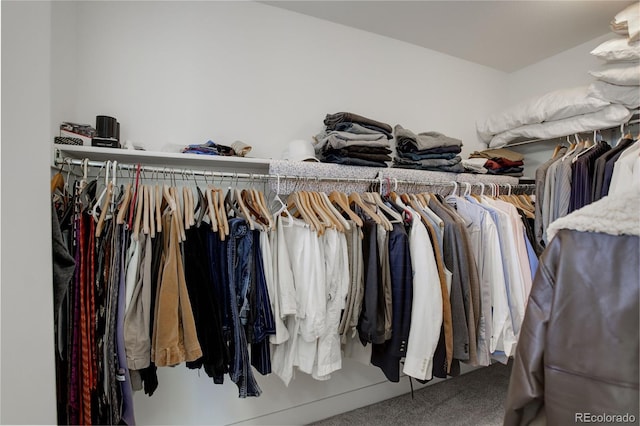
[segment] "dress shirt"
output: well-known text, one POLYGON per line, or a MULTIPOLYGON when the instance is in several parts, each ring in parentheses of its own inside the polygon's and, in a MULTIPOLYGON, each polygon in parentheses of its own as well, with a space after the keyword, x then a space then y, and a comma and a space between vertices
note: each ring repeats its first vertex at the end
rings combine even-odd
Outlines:
POLYGON ((545 199, 545 195, 546 178, 547 172, 551 165, 557 161, 565 152, 566 154, 567 147, 562 147, 553 157, 536 169, 535 179, 536 183, 535 196, 536 194, 535 211, 535 221, 534 230, 535 236, 534 247, 537 253, 541 253, 544 248, 543 241, 544 228, 543 225, 543 206, 545 199))
POLYGON ((635 173, 637 177, 638 171, 633 169, 637 164, 637 159, 640 154, 640 143, 636 142, 622 153, 618 160, 615 164, 609 190, 609 195, 620 193, 630 190, 631 188, 640 189, 640 182, 633 179, 635 173))
POLYGON ((411 324, 403 373, 424 381, 432 378, 433 362, 433 357, 440 335, 443 318, 443 306, 442 295, 434 251, 426 228, 422 222, 419 213, 407 207, 412 214, 412 224, 409 236, 413 274, 413 305, 411 311, 411 324))
POLYGON ((601 197, 607 161, 617 155, 618 155, 633 143, 633 139, 623 139, 617 143, 615 147, 604 154, 597 159, 594 166, 594 173, 592 187, 592 201, 598 201, 601 197))
POLYGON ((554 206, 551 213, 549 224, 559 218, 568 214, 571 194, 572 174, 572 161, 578 154, 584 150, 584 143, 581 142, 571 154, 562 158, 558 163, 558 168, 556 172, 556 182, 554 190, 554 206))

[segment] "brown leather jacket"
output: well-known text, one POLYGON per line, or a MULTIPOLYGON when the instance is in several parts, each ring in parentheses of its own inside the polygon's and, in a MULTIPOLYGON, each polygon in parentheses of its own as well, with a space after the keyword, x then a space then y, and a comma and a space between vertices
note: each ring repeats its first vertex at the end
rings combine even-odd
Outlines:
POLYGON ((634 424, 639 418, 639 350, 640 224, 637 198, 614 202, 607 197, 582 213, 557 226, 560 230, 542 255, 530 295, 514 361, 506 404, 505 425, 529 424, 535 419, 537 424, 546 417, 548 425, 563 425, 579 423, 588 417, 600 423, 616 423, 615 415, 632 414, 634 424))

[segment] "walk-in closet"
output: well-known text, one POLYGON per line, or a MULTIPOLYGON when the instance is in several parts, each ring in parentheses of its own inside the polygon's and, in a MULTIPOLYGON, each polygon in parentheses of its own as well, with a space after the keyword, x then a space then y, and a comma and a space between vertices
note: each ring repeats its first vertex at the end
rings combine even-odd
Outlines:
POLYGON ((471 424, 438 410, 437 389, 450 401, 464 393, 464 377, 474 377, 473 391, 493 404, 490 412, 460 410, 460 416, 478 413, 478 422, 508 424, 629 421, 638 421, 638 303, 640 280, 640 147, 640 8, 635 1, 428 1, 406 2, 376 1, 2 1, 2 226, 0 424, 289 424, 373 422, 358 408, 401 424, 471 424))

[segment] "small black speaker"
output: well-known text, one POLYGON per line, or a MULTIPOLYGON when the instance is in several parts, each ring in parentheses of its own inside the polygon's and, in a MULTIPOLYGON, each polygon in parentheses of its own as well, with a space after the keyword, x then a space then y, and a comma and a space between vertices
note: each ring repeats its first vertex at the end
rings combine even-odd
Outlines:
POLYGON ((112 138, 117 139, 118 133, 118 124, 117 119, 109 116, 97 115, 96 118, 96 137, 101 138, 112 138))

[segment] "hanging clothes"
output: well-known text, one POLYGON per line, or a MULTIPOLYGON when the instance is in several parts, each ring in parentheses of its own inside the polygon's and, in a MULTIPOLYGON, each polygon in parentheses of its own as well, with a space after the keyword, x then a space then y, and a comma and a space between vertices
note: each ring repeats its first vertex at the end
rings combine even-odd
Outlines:
POLYGON ((225 232, 220 211, 213 211, 201 190, 198 208, 189 203, 189 190, 157 185, 155 202, 150 199, 147 186, 131 189, 132 199, 114 197, 96 207, 96 184, 76 196, 77 212, 67 226, 75 242, 70 253, 77 267, 59 309, 58 368, 68 379, 58 387, 65 409, 60 423, 135 423, 132 392, 140 389, 151 396, 159 386, 156 368, 184 363, 190 369, 203 369, 215 384, 222 384, 226 375, 236 384, 240 398, 261 395, 254 370, 263 375, 274 373, 288 386, 297 371, 323 381, 342 368, 345 357, 379 368, 390 381, 398 382, 401 372, 422 382, 460 374, 460 362, 481 366, 512 355, 528 289, 525 271, 529 274, 533 259, 521 208, 486 197, 454 197, 451 203, 438 195, 404 194, 400 197, 368 193, 364 204, 353 203, 355 219, 342 207, 334 212, 344 221, 332 220, 322 208, 320 194, 307 193, 310 213, 318 214, 319 228, 286 212, 260 221, 237 202, 246 202, 256 213, 258 207, 249 191, 243 193, 246 199, 225 202, 229 231, 225 232), (95 220, 107 208, 105 221, 95 220), (200 212, 197 222, 190 211, 200 212), (158 230, 150 230, 150 220, 158 230))

